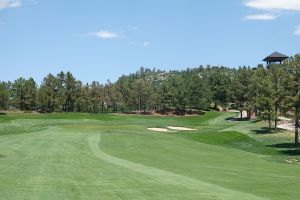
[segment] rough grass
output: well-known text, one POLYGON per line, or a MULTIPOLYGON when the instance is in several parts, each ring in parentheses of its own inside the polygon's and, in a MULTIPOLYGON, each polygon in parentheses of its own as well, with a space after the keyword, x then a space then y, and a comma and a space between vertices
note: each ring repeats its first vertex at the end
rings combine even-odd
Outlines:
POLYGON ((110 114, 100 115, 71 113, 67 114, 12 114, 0 116, 0 199, 131 199, 231 199, 270 199, 299 199, 300 178, 297 152, 290 143, 293 134, 282 131, 266 134, 258 134, 257 130, 263 131, 264 122, 228 122, 225 118, 232 117, 232 113, 210 112, 203 116, 191 117, 124 116, 110 114), (159 133, 148 131, 147 127, 165 127, 168 126, 183 126, 197 129, 197 131, 169 133, 159 133))

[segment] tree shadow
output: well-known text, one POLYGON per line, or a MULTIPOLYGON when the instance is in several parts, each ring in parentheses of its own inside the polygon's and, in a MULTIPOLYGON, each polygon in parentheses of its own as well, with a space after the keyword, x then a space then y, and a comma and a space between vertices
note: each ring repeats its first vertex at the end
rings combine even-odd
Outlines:
POLYGON ((229 117, 225 119, 228 121, 248 121, 251 119, 249 118, 237 118, 233 117, 229 117))
POLYGON ((281 143, 277 144, 267 145, 268 147, 281 148, 289 149, 292 148, 297 148, 297 146, 293 143, 281 143))
POLYGON ((278 129, 273 128, 263 127, 261 128, 256 130, 252 130, 257 134, 272 134, 280 131, 283 129, 276 128, 278 129))
POLYGON ((251 123, 257 123, 263 120, 257 119, 253 119, 252 121, 251 119, 251 123))
POLYGON ((292 156, 299 156, 300 154, 300 148, 299 144, 298 146, 293 143, 279 143, 277 144, 267 145, 267 147, 270 147, 278 149, 280 153, 285 155, 292 156))
POLYGON ((0 115, 7 115, 7 113, 0 112, 0 115))
POLYGON ((300 154, 300 149, 293 149, 291 150, 287 150, 279 151, 282 153, 286 155, 293 156, 299 156, 300 154))

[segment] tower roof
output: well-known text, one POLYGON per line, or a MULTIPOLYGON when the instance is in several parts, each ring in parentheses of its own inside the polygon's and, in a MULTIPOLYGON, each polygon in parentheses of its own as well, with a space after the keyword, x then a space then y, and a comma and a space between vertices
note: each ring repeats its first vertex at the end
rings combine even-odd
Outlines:
POLYGON ((288 57, 289 59, 289 57, 285 55, 278 52, 275 52, 273 53, 264 59, 263 61, 270 62, 281 62, 287 59, 288 57))

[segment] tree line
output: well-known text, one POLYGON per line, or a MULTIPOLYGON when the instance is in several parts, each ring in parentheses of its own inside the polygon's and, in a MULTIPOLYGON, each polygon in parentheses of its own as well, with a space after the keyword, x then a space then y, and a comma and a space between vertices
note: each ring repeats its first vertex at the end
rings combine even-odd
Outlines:
POLYGON ((233 68, 223 67, 204 66, 178 71, 164 71, 153 69, 141 68, 135 73, 121 76, 114 84, 108 80, 104 85, 96 81, 85 84, 73 76, 71 72, 61 72, 56 75, 48 74, 39 86, 32 78, 26 79, 20 78, 12 82, 0 82, 0 109, 4 110, 15 109, 26 111, 53 112, 86 112, 93 113, 116 112, 138 112, 156 111, 162 113, 173 111, 181 115, 198 110, 203 110, 232 107, 241 111, 247 111, 248 118, 254 115, 269 122, 269 127, 277 128, 278 116, 291 116, 295 122, 295 143, 298 144, 298 134, 300 114, 300 55, 295 55, 281 64, 274 64, 267 67, 260 65, 254 68, 246 67, 233 68))

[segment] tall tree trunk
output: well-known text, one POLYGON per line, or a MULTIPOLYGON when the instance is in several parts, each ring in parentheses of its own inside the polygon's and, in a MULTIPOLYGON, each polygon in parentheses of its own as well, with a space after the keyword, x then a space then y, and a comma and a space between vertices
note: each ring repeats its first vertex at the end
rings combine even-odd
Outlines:
POLYGON ((2 98, 2 109, 5 110, 5 97, 3 93, 2 98))
POLYGON ((23 111, 23 92, 21 87, 20 98, 20 110, 23 111))
POLYGON ((300 117, 296 116, 295 125, 295 146, 298 146, 299 144, 299 118, 300 117))
POLYGON ((276 102, 275 107, 275 130, 277 130, 277 124, 278 122, 277 123, 278 119, 277 121, 278 110, 278 106, 276 102))
POLYGON ((141 93, 139 91, 139 105, 137 106, 139 106, 138 110, 138 114, 140 114, 141 106, 141 93))
POLYGON ((255 117, 258 117, 258 111, 255 105, 254 110, 255 117))
POLYGON ((240 110, 240 119, 243 119, 243 110, 240 110))

